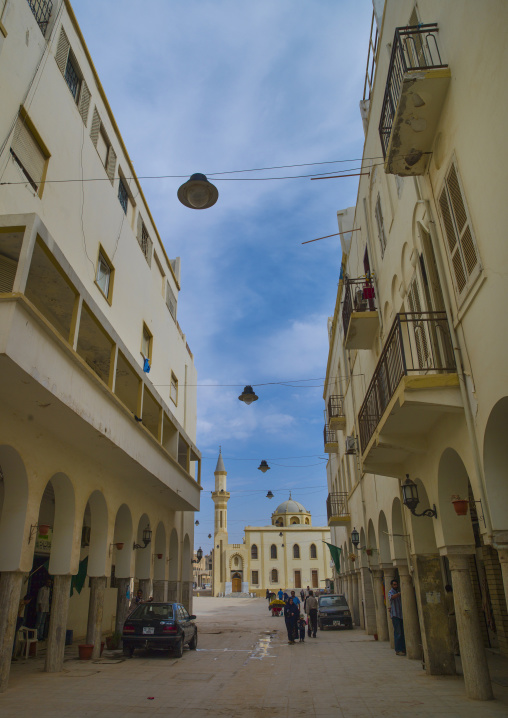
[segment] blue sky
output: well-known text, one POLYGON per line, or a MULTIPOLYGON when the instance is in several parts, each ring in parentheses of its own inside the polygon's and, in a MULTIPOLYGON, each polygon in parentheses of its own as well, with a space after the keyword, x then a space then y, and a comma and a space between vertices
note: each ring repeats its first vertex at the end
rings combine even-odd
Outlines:
POLYGON ((336 210, 355 204, 358 178, 312 181, 308 178, 264 181, 238 181, 244 177, 280 177, 359 167, 358 162, 211 177, 212 173, 295 164, 361 158, 363 134, 358 104, 362 97, 372 10, 370 0, 147 0, 140 2, 109 0, 73 0, 74 10, 138 175, 189 175, 194 172, 205 172, 219 189, 219 200, 213 208, 199 212, 180 206, 175 193, 183 180, 142 180, 142 185, 169 256, 183 259, 178 317, 195 357, 199 385, 198 396, 198 445, 203 455, 203 491, 195 544, 207 551, 213 546, 207 535, 213 532, 213 476, 220 443, 228 473, 230 542, 242 542, 244 525, 268 525, 272 511, 293 491, 293 496, 312 512, 314 525, 326 525, 326 474, 323 450, 323 381, 327 358, 327 317, 333 313, 340 265, 339 237, 301 246, 303 241, 337 232, 336 210), (244 385, 315 379, 290 386, 256 386, 259 400, 248 407, 237 399, 244 385), (272 468, 264 475, 256 468, 266 458, 272 468), (272 501, 264 497, 269 489, 276 495, 272 501))

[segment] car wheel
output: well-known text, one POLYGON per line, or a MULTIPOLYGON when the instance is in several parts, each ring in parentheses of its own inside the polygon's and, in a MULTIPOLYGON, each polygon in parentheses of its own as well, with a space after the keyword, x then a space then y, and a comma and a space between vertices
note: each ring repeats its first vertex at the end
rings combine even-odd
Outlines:
POLYGON ((197 628, 196 630, 193 637, 189 643, 189 649, 194 650, 198 649, 197 648, 198 640, 198 635, 197 628))
POLYGON ((177 658, 181 658, 183 655, 184 647, 183 638, 178 641, 178 642, 175 646, 175 647, 174 651, 177 658))
POLYGON ((124 646, 123 649, 123 655, 127 657, 132 658, 134 650, 134 648, 130 646, 124 646))

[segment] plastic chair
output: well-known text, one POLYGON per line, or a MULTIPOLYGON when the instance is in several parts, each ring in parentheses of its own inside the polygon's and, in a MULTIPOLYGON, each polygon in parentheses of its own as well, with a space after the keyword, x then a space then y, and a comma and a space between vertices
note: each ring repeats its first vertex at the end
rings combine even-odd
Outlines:
MULTIPOLYGON (((30 650, 30 645, 34 643, 36 644, 38 643, 37 634, 37 629, 28 627, 22 626, 18 632, 22 641, 24 641, 24 648, 23 650, 25 659, 29 658, 30 650)), ((37 654, 37 644, 35 650, 35 657, 37 654)))

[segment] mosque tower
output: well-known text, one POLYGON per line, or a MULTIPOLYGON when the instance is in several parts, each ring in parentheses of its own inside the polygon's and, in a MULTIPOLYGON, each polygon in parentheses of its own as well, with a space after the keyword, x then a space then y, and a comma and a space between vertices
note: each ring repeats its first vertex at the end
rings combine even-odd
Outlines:
POLYGON ((225 552, 228 544, 227 519, 227 504, 230 497, 230 493, 226 491, 226 483, 227 475, 220 448, 216 469, 214 473, 215 479, 215 491, 211 493, 215 506, 214 535, 213 562, 213 577, 212 594, 215 595, 222 590, 219 586, 223 586, 226 579, 225 552))

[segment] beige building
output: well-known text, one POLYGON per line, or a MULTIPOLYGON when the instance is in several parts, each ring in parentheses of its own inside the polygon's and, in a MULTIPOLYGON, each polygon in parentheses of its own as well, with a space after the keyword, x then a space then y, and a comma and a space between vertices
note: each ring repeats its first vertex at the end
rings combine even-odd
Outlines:
POLYGON ((343 547, 339 585, 348 594, 357 623, 382 640, 394 639, 383 596, 395 574, 400 578, 408 659, 424 659, 428 674, 455 674, 453 627, 444 587, 451 584, 466 694, 481 701, 492 697, 485 649, 508 653, 508 483, 505 478, 508 464, 508 366, 505 358, 508 251, 503 231, 508 221, 508 205, 505 198, 507 154, 504 121, 508 106, 508 91, 504 76, 508 61, 508 6, 501 2, 437 2, 433 0, 375 0, 364 98, 360 104, 365 133, 363 164, 356 205, 338 213, 342 252, 342 268, 334 316, 329 322, 330 344, 324 399, 326 403, 325 449, 328 453, 328 513, 333 542, 343 547), (404 497, 407 475, 417 489, 419 502, 404 497), (360 533, 357 547, 350 539, 354 528, 360 533))
POLYGON ((19 598, 27 592, 33 597, 24 622, 34 625, 37 590, 49 574, 53 581, 50 616, 40 632, 47 635, 46 671, 61 671, 66 629, 94 644, 97 656, 102 632, 121 628, 132 591, 139 586, 147 598, 180 600, 190 608, 194 511, 200 509, 200 455, 196 445, 196 374, 193 357, 177 319, 180 274, 179 259, 168 257, 69 2, 3 2, 0 20, 0 184, 0 423, 1 429, 0 470, 0 691, 7 686, 19 598))
POLYGON ((213 563, 213 595, 236 593, 253 593, 264 596, 267 588, 276 592, 279 588, 298 591, 306 586, 323 589, 331 577, 330 554, 325 542, 330 542, 330 530, 326 527, 313 527, 310 514, 303 505, 291 498, 280 504, 272 514, 270 525, 258 527, 246 526, 244 530, 245 536, 243 544, 229 544, 227 525, 227 504, 231 495, 227 490, 227 473, 220 453, 215 474, 215 491, 211 493, 215 506, 213 563))

